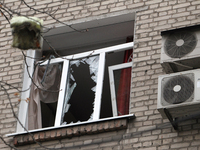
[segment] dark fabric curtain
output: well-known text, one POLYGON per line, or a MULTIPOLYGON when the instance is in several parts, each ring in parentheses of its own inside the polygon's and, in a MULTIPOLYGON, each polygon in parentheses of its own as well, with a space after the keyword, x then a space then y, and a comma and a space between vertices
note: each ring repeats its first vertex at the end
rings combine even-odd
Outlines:
MULTIPOLYGON (((122 69, 121 72, 119 86, 117 94, 117 103, 118 115, 124 115, 129 114, 129 105, 130 93, 131 77, 131 72, 132 68, 130 67, 128 68, 122 69)), ((126 50, 124 55, 124 59, 123 63, 126 63, 132 61, 132 57, 133 49, 129 50, 126 50)), ((129 37, 128 39, 127 37, 127 42, 131 42, 133 38, 134 37, 129 37)))

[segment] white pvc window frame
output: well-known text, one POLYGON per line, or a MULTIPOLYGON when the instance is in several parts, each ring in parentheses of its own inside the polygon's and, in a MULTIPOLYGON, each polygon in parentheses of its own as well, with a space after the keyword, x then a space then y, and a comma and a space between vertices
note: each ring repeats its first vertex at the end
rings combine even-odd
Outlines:
POLYGON ((124 63, 117 65, 110 66, 108 67, 109 77, 110 87, 111 95, 111 99, 112 109, 113 115, 114 117, 118 116, 117 104, 116 95, 115 87, 114 76, 114 71, 117 70, 128 68, 131 68, 133 63, 134 62, 127 62, 129 63, 124 63))
MULTIPOLYGON (((105 59, 106 53, 113 52, 123 51, 125 50, 132 49, 134 45, 134 42, 130 42, 128 43, 122 44, 105 48, 103 48, 95 50, 77 54, 63 57, 61 58, 57 58, 51 59, 50 64, 57 63, 63 63, 63 67, 62 71, 60 89, 58 99, 57 109, 54 127, 58 127, 61 126, 61 118, 63 110, 64 99, 65 95, 66 81, 68 74, 67 75, 69 68, 69 61, 75 59, 79 59, 85 57, 96 55, 100 56, 98 69, 96 90, 94 104, 94 110, 93 121, 98 121, 100 118, 100 114, 101 98, 103 83, 104 74, 105 66, 105 59)), ((31 80, 29 77, 28 72, 33 75, 34 65, 34 60, 30 58, 30 60, 27 60, 28 68, 29 69, 27 72, 27 67, 25 67, 23 83, 23 88, 21 89, 27 89, 31 84, 31 80)), ((19 111, 19 113, 18 117, 21 123, 26 127, 28 108, 28 103, 21 101, 19 111)), ((26 99, 30 94, 30 90, 29 90, 21 94, 21 99, 26 99)), ((24 132, 24 129, 18 122, 17 127, 17 133, 22 132, 24 132)), ((26 55, 32 57, 36 54, 30 50, 28 54, 26 55)), ((45 61, 45 62, 40 65, 46 65, 49 61, 45 61)), ((44 129, 48 130, 48 127, 44 129)), ((53 127, 49 127, 49 129, 51 128, 53 127)))

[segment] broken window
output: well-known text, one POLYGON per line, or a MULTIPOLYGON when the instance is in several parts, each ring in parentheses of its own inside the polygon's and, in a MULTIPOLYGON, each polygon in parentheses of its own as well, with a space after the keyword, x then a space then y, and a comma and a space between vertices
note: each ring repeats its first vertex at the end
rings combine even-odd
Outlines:
MULTIPOLYGON (((36 68, 33 78, 38 83, 36 83, 40 88, 45 89, 46 85, 55 80, 55 87, 54 85, 50 88, 48 90, 58 91, 55 97, 51 96, 51 94, 55 94, 54 92, 40 91, 36 86, 34 90, 32 88, 30 96, 35 96, 29 103, 33 108, 29 109, 28 119, 24 119, 24 124, 30 124, 34 126, 28 128, 29 130, 42 128, 72 124, 95 121, 105 118, 114 117, 119 116, 121 112, 119 114, 117 109, 118 103, 117 99, 113 104, 112 92, 112 88, 110 88, 110 81, 109 68, 111 67, 125 64, 128 61, 124 61, 125 51, 133 47, 133 42, 128 43, 114 46, 100 49, 62 57, 60 58, 53 58, 49 61, 42 62, 38 68, 40 68, 42 73, 38 73, 36 68), (35 113, 40 116, 39 118, 34 116, 34 112, 35 113), (47 73, 44 79, 43 79, 46 69, 47 73), (41 97, 42 93, 48 97, 41 97), (33 107, 32 103, 35 103, 35 107, 33 107), (55 101, 51 101, 52 97, 55 101), (49 65, 48 69, 45 68, 49 65), (39 93, 34 93, 36 91, 39 93), (40 121, 38 124, 38 119, 40 121), (32 109, 32 113, 30 112, 32 109), (42 82, 40 81, 45 80, 42 82)), ((114 79, 118 78, 120 83, 121 79, 121 71, 120 72, 118 77, 114 75, 114 79)), ((126 106, 121 109, 126 109, 126 113, 122 114, 123 115, 127 114, 129 110, 126 106)), ((130 92, 122 92, 127 96, 128 104, 129 102, 129 95, 126 94, 130 92)), ((130 79, 124 78, 124 80, 130 81, 130 79)), ((116 70, 122 70, 125 68, 120 68, 116 70)), ((130 90, 130 87, 126 88, 130 90)), ((122 106, 124 104, 119 104, 122 106)), ((117 86, 120 87, 120 84, 117 86)), ((130 55, 128 58, 132 56, 130 55)))
POLYGON ((61 124, 65 124, 74 123, 81 121, 85 121, 92 120, 93 116, 94 103, 95 97, 96 87, 98 68, 99 60, 99 56, 94 56, 92 57, 70 61, 70 67, 68 75, 67 83, 65 100, 63 110, 62 119, 61 124))

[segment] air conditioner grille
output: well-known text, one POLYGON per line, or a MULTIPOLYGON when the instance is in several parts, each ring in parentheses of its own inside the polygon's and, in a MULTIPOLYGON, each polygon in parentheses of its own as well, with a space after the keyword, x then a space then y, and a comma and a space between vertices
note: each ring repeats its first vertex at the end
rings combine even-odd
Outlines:
POLYGON ((194 50, 197 44, 197 39, 194 33, 187 32, 183 31, 178 31, 180 32, 174 32, 169 35, 164 44, 165 50, 165 52, 169 57, 174 58, 180 58, 188 54, 194 50))
POLYGON ((173 77, 169 77, 163 78, 162 83, 162 95, 163 99, 167 102, 162 102, 163 105, 172 104, 177 104, 182 103, 186 101, 192 101, 194 96, 194 74, 190 73, 188 74, 175 76, 173 77))

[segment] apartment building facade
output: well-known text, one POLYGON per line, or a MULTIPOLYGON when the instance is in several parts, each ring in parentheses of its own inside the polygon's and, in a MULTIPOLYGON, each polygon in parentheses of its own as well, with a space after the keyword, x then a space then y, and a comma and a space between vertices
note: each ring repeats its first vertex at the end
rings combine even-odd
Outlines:
POLYGON ((84 149, 107 150, 127 150, 131 149, 142 150, 162 150, 166 149, 177 150, 200 150, 200 121, 198 117, 198 89, 199 85, 198 76, 198 45, 200 14, 200 0, 61 0, 8 0, 4 0, 0 6, 2 13, 0 17, 0 77, 1 81, 0 102, 0 135, 4 140, 0 141, 0 148, 5 150, 12 149, 59 149, 80 150, 84 149), (42 41, 39 50, 22 50, 12 47, 14 33, 9 22, 12 17, 21 15, 27 18, 36 17, 42 20, 42 41), (176 53, 174 46, 181 47, 186 45, 184 53, 179 54, 180 50, 176 53), (40 86, 43 82, 55 87, 47 89, 40 86), (169 85, 169 90, 165 96, 164 92, 165 85, 169 85), (46 70, 49 80, 45 82, 45 72, 46 70), (181 74, 185 74, 183 81, 179 81, 181 74), (170 78, 179 77, 168 84, 170 78), (44 100, 41 102, 35 101, 38 97, 44 100), (44 73, 39 78, 40 70, 44 73), (193 47, 191 51, 185 52, 191 47, 193 47), (37 69, 36 63, 41 65, 37 69), (185 80, 190 80, 182 85, 185 80), (127 75, 122 76, 122 72, 127 75), (168 99, 166 103, 162 102, 168 99))

